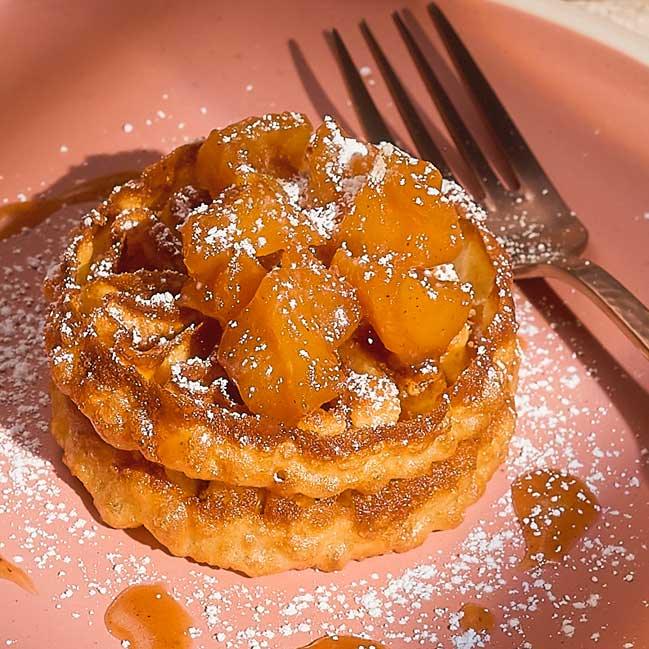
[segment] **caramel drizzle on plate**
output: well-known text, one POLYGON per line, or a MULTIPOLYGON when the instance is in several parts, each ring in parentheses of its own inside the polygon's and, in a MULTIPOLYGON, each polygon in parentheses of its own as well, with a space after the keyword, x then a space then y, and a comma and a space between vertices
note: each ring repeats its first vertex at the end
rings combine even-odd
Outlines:
POLYGON ((106 611, 104 618, 105 624, 109 632, 123 642, 128 640, 130 649, 188 649, 193 645, 187 631, 192 625, 192 619, 183 607, 159 584, 131 586, 123 591, 115 598, 106 611))
POLYGON ((24 590, 33 594, 37 592, 32 580, 27 574, 27 573, 17 566, 6 559, 0 556, 0 579, 3 579, 12 582, 24 590))
POLYGON ((586 532, 599 517, 600 507, 595 496, 579 478, 560 471, 545 469, 539 469, 518 477, 512 486, 512 496, 513 506, 521 526, 527 549, 524 563, 529 567, 543 563, 560 561, 586 532))
POLYGON ((66 205, 70 205, 98 200, 107 196, 115 185, 119 185, 138 176, 140 172, 132 171, 124 171, 83 181, 71 188, 57 195, 20 202, 9 203, 0 207, 0 240, 4 239, 19 232, 24 228, 32 228, 66 205))
POLYGON ((461 607, 460 612, 462 615, 459 621, 460 628, 464 631, 471 629, 477 632, 488 632, 492 630, 494 626, 494 617, 489 609, 482 607, 475 603, 467 602, 461 607))

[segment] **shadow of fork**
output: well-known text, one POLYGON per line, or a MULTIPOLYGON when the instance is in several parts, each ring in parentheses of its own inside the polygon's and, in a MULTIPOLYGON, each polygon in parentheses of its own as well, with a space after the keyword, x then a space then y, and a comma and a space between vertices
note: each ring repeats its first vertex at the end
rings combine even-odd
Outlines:
POLYGON ((649 394, 617 361, 588 329, 579 321, 571 310, 547 282, 541 279, 528 279, 517 282, 525 296, 559 336, 569 349, 574 352, 584 366, 591 369, 593 378, 604 391, 635 437, 638 453, 645 476, 649 479, 649 454, 642 454, 641 449, 649 447, 649 394))

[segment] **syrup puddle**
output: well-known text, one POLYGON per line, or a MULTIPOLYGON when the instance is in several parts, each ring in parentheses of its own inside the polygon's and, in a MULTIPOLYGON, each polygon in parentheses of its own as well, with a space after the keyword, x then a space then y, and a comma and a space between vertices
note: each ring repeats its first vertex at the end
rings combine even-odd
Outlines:
POLYGON ((140 172, 132 171, 126 171, 91 179, 79 183, 72 188, 57 195, 45 198, 38 198, 27 201, 11 203, 0 207, 0 241, 19 232, 24 228, 33 228, 64 206, 93 201, 104 198, 110 193, 114 186, 122 184, 138 176, 140 172))
POLYGON ((0 578, 14 583, 24 590, 33 594, 38 593, 30 577, 20 568, 6 559, 0 556, 0 578))
POLYGON ((512 485, 512 496, 513 506, 523 533, 527 548, 524 566, 531 567, 547 562, 559 562, 599 517, 600 507, 594 495, 580 479, 566 473, 547 469, 539 469, 519 477, 512 485))
POLYGON ((460 628, 464 631, 471 629, 479 633, 486 632, 490 632, 494 626, 494 616, 489 610, 474 603, 466 603, 460 608, 461 617, 459 621, 460 628))
POLYGON ((128 641, 130 649, 188 649, 193 645, 187 631, 192 625, 192 620, 186 610, 158 584, 132 586, 123 591, 115 598, 106 611, 104 619, 108 631, 122 642, 128 641))

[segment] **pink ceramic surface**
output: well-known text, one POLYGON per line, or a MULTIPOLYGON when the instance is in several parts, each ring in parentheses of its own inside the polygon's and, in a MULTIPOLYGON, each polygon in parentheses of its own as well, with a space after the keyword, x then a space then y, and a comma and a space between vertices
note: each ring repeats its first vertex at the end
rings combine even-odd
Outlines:
MULTIPOLYGON (((365 633, 392 646, 494 647, 649 647, 648 579, 649 496, 647 462, 649 427, 649 368, 629 343, 577 294, 558 288, 569 307, 542 282, 529 282, 517 296, 525 353, 518 404, 520 419, 509 459, 458 530, 433 535, 419 550, 353 563, 334 575, 305 570, 256 580, 171 557, 145 534, 113 530, 101 524, 79 484, 70 477, 48 435, 47 374, 39 333, 43 312, 39 285, 80 209, 68 207, 42 226, 0 243, 4 280, 0 304, 0 553, 28 571, 40 592, 34 596, 0 580, 0 645, 22 647, 120 647, 104 628, 103 613, 113 597, 130 583, 162 581, 186 604, 195 621, 195 647, 297 647, 331 630, 365 633), (588 481, 603 506, 602 518, 561 564, 526 573, 518 565, 524 546, 510 505, 510 481, 535 465, 565 468, 588 481), (454 623, 454 613, 466 601, 479 601, 494 612, 498 625, 489 639, 463 636, 454 623)), ((179 144, 249 114, 288 108, 318 115, 297 73, 286 42, 294 38, 331 99, 354 128, 357 124, 321 29, 336 24, 350 43, 358 65, 375 68, 355 25, 364 16, 374 27, 433 123, 439 124, 390 21, 391 2, 349 0, 313 3, 5 2, 0 13, 0 107, 0 201, 72 185, 75 180, 135 166, 179 144)), ((621 54, 557 26, 487 1, 446 1, 445 6, 562 193, 591 230, 589 254, 649 303, 649 69, 621 54)), ((402 130, 379 77, 367 77, 397 131, 402 130)), ((422 2, 405 2, 432 37, 422 2)), ((441 66, 440 70, 458 97, 458 86, 441 66)))

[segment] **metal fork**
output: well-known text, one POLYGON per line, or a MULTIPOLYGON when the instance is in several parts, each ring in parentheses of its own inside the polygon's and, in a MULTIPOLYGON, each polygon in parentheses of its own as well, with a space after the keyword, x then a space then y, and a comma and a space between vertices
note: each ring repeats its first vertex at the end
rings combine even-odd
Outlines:
MULTIPOLYGON (((397 11, 393 15, 393 19, 440 114, 458 150, 470 170, 474 199, 483 204, 488 213, 490 227, 511 255, 515 278, 550 277, 566 280, 584 293, 608 315, 643 353, 649 359, 649 310, 629 291, 605 270, 581 256, 588 239, 587 230, 560 196, 459 36, 438 6, 434 2, 428 6, 428 11, 471 97, 489 125, 510 167, 507 172, 512 179, 512 187, 505 187, 451 101, 412 33, 397 11)), ((449 163, 436 145, 396 72, 364 20, 360 28, 402 118, 421 157, 434 163, 447 178, 453 178, 449 163)), ((331 31, 333 45, 354 106, 367 137, 372 142, 391 141, 393 137, 372 98, 338 30, 331 31)))

